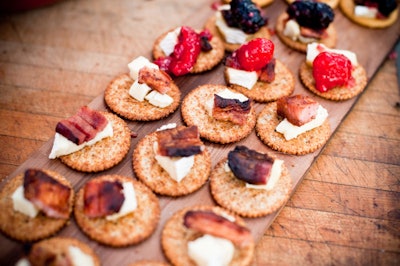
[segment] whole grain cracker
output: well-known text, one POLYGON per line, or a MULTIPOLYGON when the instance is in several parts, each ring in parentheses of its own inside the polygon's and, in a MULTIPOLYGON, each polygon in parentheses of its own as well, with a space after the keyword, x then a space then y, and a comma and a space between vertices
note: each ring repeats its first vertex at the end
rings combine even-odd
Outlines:
POLYGON ((353 0, 340 0, 339 5, 340 8, 344 15, 352 21, 359 25, 369 28, 379 29, 380 28, 385 28, 390 26, 395 23, 398 17, 398 15, 399 11, 397 7, 388 17, 384 19, 379 18, 368 18, 356 16, 354 13, 355 4, 353 0))
POLYGON ((353 67, 352 72, 352 76, 354 79, 354 85, 347 87, 336 87, 325 92, 321 92, 316 89, 315 84, 315 80, 312 73, 312 67, 310 66, 304 61, 300 66, 299 75, 302 82, 310 91, 319 96, 326 99, 334 101, 341 101, 350 99, 356 96, 362 92, 365 88, 367 84, 367 77, 365 69, 360 65, 353 67))
POLYGON ((158 163, 155 158, 155 153, 152 145, 157 141, 157 132, 152 132, 141 139, 138 143, 133 153, 133 168, 137 177, 153 191, 157 194, 176 197, 189 194, 197 190, 204 185, 208 179, 211 169, 211 158, 207 147, 202 153, 194 155, 194 164, 188 174, 179 182, 175 181, 158 163))
POLYGON ((331 133, 330 126, 328 119, 320 126, 304 133, 290 140, 286 140, 283 134, 280 133, 275 130, 278 124, 283 120, 277 116, 277 106, 276 102, 271 102, 264 107, 257 117, 256 132, 258 137, 268 146, 274 150, 288 154, 301 155, 307 154, 313 152, 324 145, 329 138, 331 133))
MULTIPOLYGON (((286 12, 284 12, 278 16, 276 23, 276 33, 282 42, 288 46, 289 47, 300 52, 306 53, 308 44, 295 40, 293 40, 283 34, 286 22, 289 16, 286 12)), ((330 24, 326 30, 327 36, 317 41, 322 44, 323 44, 329 48, 333 48, 336 46, 337 40, 337 32, 335 27, 333 23, 330 23, 330 24)))
POLYGON ((260 189, 246 188, 245 182, 235 177, 232 171, 226 171, 230 168, 227 165, 228 160, 225 158, 218 162, 212 171, 210 178, 210 187, 212 196, 219 205, 243 217, 253 218, 267 215, 279 209, 289 198, 292 185, 292 180, 287 169, 283 164, 282 168, 282 173, 278 181, 275 185, 273 189, 269 191, 260 189))
POLYGON ((267 102, 274 101, 284 96, 288 96, 294 91, 295 85, 295 80, 294 76, 290 70, 280 61, 276 59, 275 72, 275 77, 274 81, 270 83, 259 81, 250 89, 241 86, 236 84, 229 84, 227 73, 227 69, 225 68, 224 76, 226 81, 231 88, 243 94, 249 98, 255 101, 264 103, 267 102))
MULTIPOLYGON (((195 74, 204 72, 212 69, 221 62, 224 56, 224 46, 222 41, 218 36, 213 34, 213 36, 210 42, 212 49, 209 51, 201 51, 198 57, 194 66, 190 71, 190 73, 195 74)), ((154 60, 165 56, 165 54, 161 48, 160 43, 166 35, 170 32, 174 31, 176 29, 172 29, 160 35, 156 40, 153 46, 152 52, 154 60)))
MULTIPOLYGON (((339 3, 339 0, 318 0, 316 1, 324 3, 328 5, 333 9, 337 7, 339 3)), ((296 0, 286 0, 287 3, 290 4, 294 2, 296 0)))
POLYGON ((31 265, 49 265, 48 258, 48 254, 54 254, 54 257, 50 257, 53 259, 58 258, 62 260, 58 262, 64 262, 64 258, 68 256, 69 252, 69 247, 73 246, 78 248, 85 254, 91 257, 93 261, 93 265, 97 266, 101 265, 100 259, 93 249, 85 243, 77 239, 69 237, 55 237, 46 239, 36 243, 33 245, 28 255, 28 260, 35 263, 31 265))
MULTIPOLYGON (((209 30, 212 34, 214 36, 218 36, 222 41, 226 51, 231 52, 232 52, 238 49, 242 44, 238 44, 230 43, 226 42, 224 37, 223 35, 218 28, 215 23, 216 21, 216 15, 212 15, 206 22, 204 27, 209 30)), ((262 27, 254 34, 249 34, 248 39, 247 37, 246 42, 257 38, 261 38, 270 39, 271 37, 268 27, 266 25, 262 27)))
MULTIPOLYGON (((52 218, 48 217, 40 211, 37 216, 32 219, 24 214, 14 210, 13 205, 13 201, 11 197, 14 192, 19 186, 23 185, 24 173, 21 173, 6 183, 0 193, 0 229, 5 235, 22 242, 33 242, 53 235, 63 228, 69 221, 69 218, 67 219, 52 218)), ((69 206, 69 213, 72 212, 75 193, 69 181, 62 175, 54 171, 45 169, 40 169, 48 175, 71 189, 70 197, 68 202, 69 206)))
POLYGON ((104 97, 105 102, 112 111, 127 119, 135 121, 150 121, 159 120, 166 117, 175 111, 178 107, 180 103, 181 92, 175 83, 172 81, 170 89, 167 93, 173 100, 172 104, 162 108, 153 105, 146 100, 142 101, 139 101, 132 97, 129 93, 130 88, 134 81, 128 74, 122 74, 111 81, 105 90, 104 97))
POLYGON ((117 116, 108 112, 101 112, 112 124, 113 130, 113 136, 105 138, 98 142, 73 153, 59 157, 61 162, 73 169, 84 172, 99 172, 111 168, 121 162, 128 152, 130 147, 131 137, 130 130, 126 122, 117 116))
MULTIPOLYGON (((274 0, 253 0, 251 1, 260 7, 264 7, 271 4, 274 0)), ((229 3, 232 1, 230 0, 223 0, 224 3, 229 3)))
POLYGON ((78 191, 75 203, 74 213, 76 221, 81 230, 92 239, 98 242, 109 246, 120 247, 137 244, 148 238, 155 230, 158 224, 160 217, 160 211, 159 200, 150 189, 140 182, 132 178, 119 175, 105 175, 96 178, 96 182, 105 181, 103 180, 112 181, 129 182, 133 184, 137 202, 137 209, 130 213, 114 221, 109 221, 102 217, 96 218, 89 218, 84 213, 84 186, 78 191))
MULTIPOLYGON (((198 205, 196 206, 187 207, 178 211, 171 216, 166 223, 162 231, 161 240, 162 249, 168 260, 175 266, 195 266, 196 264, 192 261, 188 255, 188 250, 187 246, 189 241, 193 241, 200 236, 199 233, 184 226, 183 222, 185 213, 190 210, 211 211, 219 215, 231 217, 234 217, 236 223, 242 226, 246 226, 244 220, 241 218, 224 209, 217 206, 198 205)), ((255 246, 255 242, 250 242, 245 246, 240 248, 235 246, 234 256, 229 266, 243 266, 250 265, 253 259, 255 246)))
POLYGON ((239 125, 224 121, 219 121, 210 116, 204 106, 204 103, 209 99, 213 98, 215 94, 225 89, 230 89, 226 86, 222 85, 205 84, 207 85, 201 85, 189 92, 182 102, 181 111, 184 122, 189 126, 196 125, 198 127, 201 137, 213 142, 224 144, 235 142, 243 139, 249 135, 255 126, 256 118, 255 109, 253 103, 249 114, 247 114, 247 119, 245 125, 239 125))

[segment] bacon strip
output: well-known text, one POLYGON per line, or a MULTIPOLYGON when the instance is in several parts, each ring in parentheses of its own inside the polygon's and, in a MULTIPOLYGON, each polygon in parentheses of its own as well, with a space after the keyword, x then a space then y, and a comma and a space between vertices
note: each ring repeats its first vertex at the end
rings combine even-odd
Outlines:
POLYGON ((197 154, 201 153, 204 148, 203 142, 201 142, 197 126, 191 126, 189 127, 182 127, 164 130, 157 132, 158 148, 158 152, 160 155, 174 157, 186 157, 197 154))
POLYGON ((247 115, 250 111, 251 107, 251 101, 249 100, 242 102, 236 99, 226 99, 219 96, 219 95, 215 94, 214 99, 213 118, 220 121, 226 121, 234 123, 234 124, 243 125, 247 122, 247 115))
POLYGON ((116 213, 119 211, 125 199, 123 192, 123 187, 121 183, 117 181, 89 181, 84 188, 84 212, 88 217, 93 218, 102 217, 116 213))
POLYGON ((94 128, 98 131, 101 131, 107 126, 108 122, 107 118, 100 112, 95 110, 93 110, 86 106, 84 106, 78 111, 77 115, 84 119, 85 120, 94 128))
POLYGON ((211 211, 188 211, 184 216, 184 225, 188 228, 199 232, 203 234, 209 234, 218 237, 224 238, 229 240, 233 242, 237 246, 241 247, 252 241, 252 236, 250 232, 247 228, 229 220, 224 217, 217 214, 211 211))
POLYGON ((276 59, 274 58, 272 58, 265 67, 262 68, 259 75, 258 80, 269 83, 273 82, 275 79, 275 71, 276 59))
POLYGON ((167 73, 161 70, 156 69, 147 67, 144 67, 140 69, 139 73, 138 82, 147 84, 148 86, 154 90, 158 91, 159 93, 163 94, 167 93, 170 89, 172 79, 171 78, 167 73))
POLYGON ((40 170, 34 169, 27 169, 24 174, 24 197, 33 203, 37 207, 42 211, 49 217, 65 219, 69 218, 70 209, 69 200, 71 192, 71 189, 67 186, 61 183, 44 172, 40 170))
POLYGON ((283 97, 277 100, 277 114, 282 117, 286 118, 291 124, 298 126, 304 125, 304 124, 309 122, 316 117, 319 104, 315 100, 308 96, 302 95, 295 95, 283 97))
POLYGON ((318 39, 326 38, 328 34, 326 30, 325 29, 321 30, 314 30, 314 29, 301 26, 300 29, 300 35, 304 37, 318 39))

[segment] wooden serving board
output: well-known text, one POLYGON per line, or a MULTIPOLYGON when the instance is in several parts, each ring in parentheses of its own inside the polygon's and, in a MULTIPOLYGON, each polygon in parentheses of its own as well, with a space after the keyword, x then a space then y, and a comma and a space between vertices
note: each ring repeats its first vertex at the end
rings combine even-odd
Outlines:
MULTIPOLYGON (((162 211, 160 222, 154 234, 147 240, 137 245, 121 248, 111 248, 96 243, 83 234, 77 226, 73 217, 70 222, 58 235, 75 237, 89 244, 99 255, 104 265, 126 265, 131 262, 143 259, 153 259, 165 261, 160 244, 160 234, 164 224, 171 215, 183 207, 199 204, 215 204, 210 195, 208 182, 201 189, 191 195, 175 198, 159 196, 162 211)), ((339 9, 337 9, 334 24, 337 30, 338 36, 337 48, 350 50, 356 52, 360 63, 366 70, 369 79, 374 75, 380 65, 391 50, 399 35, 400 22, 386 29, 372 30, 355 25, 342 15, 339 9)), ((100 173, 92 174, 83 173, 72 170, 64 165, 58 160, 49 160, 48 155, 51 149, 53 138, 47 142, 27 160, 0 185, 1 189, 6 182, 29 167, 35 167, 51 169, 62 174, 71 181, 76 192, 90 178, 106 174, 118 174, 135 178, 132 167, 132 153, 138 141, 147 134, 168 123, 183 124, 179 108, 174 114, 160 121, 150 122, 134 122, 126 120, 131 130, 137 133, 137 137, 132 139, 131 147, 128 155, 120 164, 109 170, 100 173)), ((241 142, 228 145, 223 145, 204 142, 211 153, 213 166, 238 144, 244 145, 262 152, 269 152, 284 160, 293 180, 292 194, 309 168, 320 153, 321 149, 307 155, 301 156, 286 155, 272 151, 260 141, 253 130, 250 136, 241 142)), ((296 79, 295 94, 301 93, 313 96, 328 110, 331 127, 333 133, 351 109, 358 97, 342 102, 332 102, 317 97, 304 88, 298 78, 298 69, 305 56, 288 48, 280 42, 274 34, 272 38, 275 44, 275 56, 290 68, 296 79)), ((221 65, 210 71, 203 74, 180 77, 174 80, 181 89, 183 98, 191 89, 203 84, 225 84, 223 76, 223 66, 221 65)), ((23 245, 0 234, 0 265, 14 265, 15 261, 23 254, 23 245)), ((254 236, 257 241, 278 215, 279 211, 264 217, 253 219, 245 219, 254 236)), ((212 15, 211 1, 189 19, 186 21, 186 25, 201 29, 208 17, 212 15)), ((264 9, 269 19, 268 28, 273 29, 278 15, 285 11, 286 5, 284 1, 275 0, 273 4, 264 9)), ((107 110, 103 99, 103 95, 99 95, 88 106, 100 110, 107 110)), ((263 104, 255 104, 258 112, 263 108, 263 104)), ((144 56, 150 56, 150 52, 144 56)))

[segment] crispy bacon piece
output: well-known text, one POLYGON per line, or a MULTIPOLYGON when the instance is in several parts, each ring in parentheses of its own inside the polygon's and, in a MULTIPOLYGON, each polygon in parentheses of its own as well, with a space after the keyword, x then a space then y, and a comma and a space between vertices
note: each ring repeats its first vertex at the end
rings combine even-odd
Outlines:
POLYGON ((24 197, 30 201, 43 212, 49 217, 55 218, 66 219, 69 217, 70 209, 69 200, 71 192, 71 188, 61 183, 44 172, 40 170, 36 169, 27 169, 24 174, 24 180, 23 184, 24 188, 24 197))
POLYGON ((252 241, 252 236, 250 232, 247 228, 229 220, 226 218, 215 213, 211 211, 187 211, 184 216, 184 225, 188 228, 199 232, 203 234, 209 234, 218 237, 224 238, 229 240, 233 242, 237 246, 241 247, 252 241))
POLYGON ((89 109, 86 105, 79 110, 77 114, 67 119, 61 121, 57 123, 56 128, 56 132, 62 135, 74 143, 78 145, 82 144, 83 142, 88 141, 94 138, 98 132, 103 130, 107 126, 108 121, 104 115, 97 111, 89 109))
POLYGON ((188 127, 180 127, 159 131, 157 132, 158 148, 158 152, 160 155, 174 157, 186 157, 197 154, 201 153, 203 151, 204 147, 203 143, 201 142, 197 126, 192 126, 188 127))
POLYGON ((91 218, 104 217, 118 212, 123 204, 125 198, 123 192, 123 187, 121 183, 117 181, 89 181, 84 188, 84 214, 91 218))
POLYGON ((242 125, 246 123, 247 117, 246 115, 250 112, 251 106, 251 101, 249 100, 242 102, 236 99, 227 99, 223 98, 216 94, 215 93, 214 98, 213 117, 217 120, 222 121, 226 121, 231 122, 235 124, 242 125))
POLYGON ((295 95, 283 97, 277 100, 277 114, 282 117, 287 118, 288 121, 294 125, 299 126, 309 122, 316 117, 319 104, 315 100, 308 96, 302 95, 295 95))
POLYGON ((48 266, 71 266, 74 264, 73 263, 68 255, 64 252, 60 253, 60 252, 57 253, 54 249, 54 248, 48 245, 42 245, 39 243, 33 245, 29 253, 28 258, 30 265, 35 266, 47 265, 48 266))
POLYGON ((167 93, 170 89, 172 79, 171 78, 167 73, 161 70, 156 69, 147 67, 143 67, 139 72, 138 82, 147 84, 148 86, 154 90, 158 91, 159 93, 163 94, 167 93))
POLYGON ((276 59, 274 58, 273 57, 265 67, 261 69, 258 79, 263 82, 271 83, 272 82, 275 80, 275 71, 276 59))
POLYGON ((304 37, 311 38, 319 39, 326 38, 328 33, 327 32, 325 29, 321 30, 314 30, 314 29, 301 26, 300 29, 300 35, 304 37))
POLYGON ((250 184, 261 185, 267 184, 270 174, 274 160, 266 154, 257 152, 257 151, 249 149, 244 146, 236 146, 234 150, 228 153, 228 164, 235 177, 246 182, 250 184))

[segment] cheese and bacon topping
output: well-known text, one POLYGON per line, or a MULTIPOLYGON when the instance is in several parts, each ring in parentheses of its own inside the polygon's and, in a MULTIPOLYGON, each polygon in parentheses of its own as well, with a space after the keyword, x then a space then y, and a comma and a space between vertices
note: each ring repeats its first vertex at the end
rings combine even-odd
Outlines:
POLYGON ((162 94, 163 94, 167 93, 170 89, 170 88, 172 81, 171 77, 165 72, 161 70, 153 68, 147 67, 145 66, 139 70, 138 81, 141 84, 146 84, 152 89, 157 91, 162 94))

